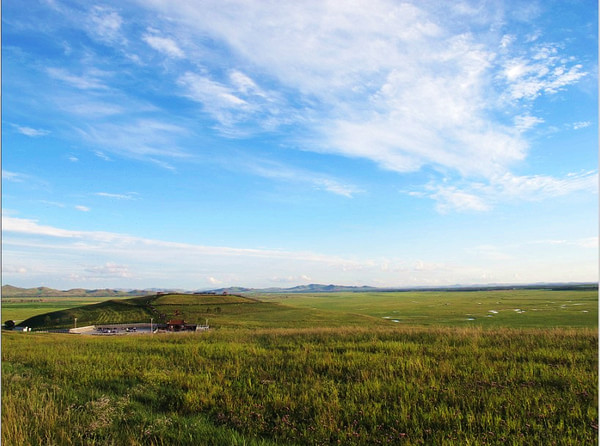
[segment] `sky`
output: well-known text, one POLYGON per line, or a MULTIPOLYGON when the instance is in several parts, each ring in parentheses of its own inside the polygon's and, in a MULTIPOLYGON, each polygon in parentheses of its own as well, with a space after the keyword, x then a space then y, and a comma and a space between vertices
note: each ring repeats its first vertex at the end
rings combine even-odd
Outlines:
POLYGON ((234 286, 285 287, 313 283, 393 287, 598 281, 598 13, 596 0, 490 1, 307 0, 302 2, 265 0, 121 0, 117 1, 7 0, 2 2, 2 283, 21 287, 88 288, 174 288, 197 290, 234 286))

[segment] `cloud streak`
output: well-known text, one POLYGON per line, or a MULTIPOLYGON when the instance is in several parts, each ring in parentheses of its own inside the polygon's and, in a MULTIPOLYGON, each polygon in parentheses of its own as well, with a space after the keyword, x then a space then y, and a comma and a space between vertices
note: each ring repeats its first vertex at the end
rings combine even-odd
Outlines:
POLYGON ((47 135, 50 133, 48 130, 32 128, 33 127, 23 126, 13 124, 12 126, 20 133, 26 136, 33 137, 39 137, 47 135))
POLYGON ((546 200, 568 195, 579 192, 590 193, 597 193, 598 183, 598 171, 588 171, 586 172, 570 173, 562 178, 558 178, 546 175, 519 176, 508 173, 494 177, 487 183, 469 183, 463 186, 448 185, 433 183, 427 185, 424 190, 408 192, 410 195, 430 198, 436 202, 436 209, 441 213, 447 213, 453 211, 489 211, 499 204, 517 201, 533 202, 546 200))
MULTIPOLYGON (((510 251, 489 245, 465 249, 471 262, 442 262, 416 258, 391 259, 387 258, 374 259, 356 258, 311 252, 210 246, 152 239, 110 232, 69 230, 41 224, 33 220, 6 216, 2 217, 4 249, 3 269, 11 279, 17 279, 26 270, 30 278, 52 278, 52 280, 74 282, 81 286, 91 286, 99 280, 118 280, 121 286, 173 286, 191 289, 206 288, 219 284, 254 286, 271 286, 309 281, 361 285, 368 284, 389 286, 444 285, 462 283, 521 282, 513 279, 525 270, 531 260, 516 246, 505 247, 510 251), (516 259, 511 269, 497 270, 494 262, 505 262, 508 257, 516 259), (480 263, 482 258, 491 263, 484 267, 480 263)), ((597 246, 597 237, 560 242, 571 247, 575 253, 597 246)), ((578 280, 590 273, 589 268, 580 268, 579 275, 557 274, 554 280, 578 280)), ((531 280, 545 280, 549 264, 540 270, 531 269, 528 274, 531 280)), ((540 250, 553 245, 552 241, 539 241, 540 250)), ((530 258, 533 244, 528 244, 526 252, 530 258)), ((554 264, 550 267, 560 271, 560 266, 554 264)), ((573 259, 568 258, 564 261, 570 263, 572 269, 573 259)))
MULTIPOLYGON (((530 20, 530 14, 508 13, 500 4, 484 9, 475 4, 461 3, 442 11, 433 4, 380 0, 347 4, 334 2, 271 3, 267 9, 259 2, 209 0, 200 6, 183 0, 149 0, 140 6, 156 17, 134 28, 126 13, 110 7, 95 6, 72 17, 85 17, 79 26, 94 39, 111 46, 118 56, 137 66, 155 63, 157 53, 169 61, 156 76, 180 98, 186 98, 214 122, 210 129, 222 136, 242 140, 261 134, 284 134, 283 147, 368 160, 383 169, 404 174, 432 168, 441 177, 473 182, 472 186, 438 184, 434 199, 445 209, 489 209, 491 205, 474 190, 480 181, 498 189, 501 182, 515 184, 514 168, 527 159, 531 144, 526 135, 546 120, 533 112, 536 99, 557 94, 588 76, 588 68, 573 58, 565 57, 564 43, 545 41, 542 34, 502 34, 497 31, 507 19, 530 20), (470 28, 467 23, 477 23, 477 33, 470 28)), ((187 144, 184 137, 208 131, 204 122, 167 120, 159 116, 165 105, 155 106, 152 113, 146 113, 124 86, 112 81, 116 74, 99 67, 89 55, 81 58, 80 67, 47 67, 46 74, 88 97, 62 106, 64 111, 87 121, 74 129, 79 137, 102 152, 144 160, 174 171, 180 161, 193 159, 199 148, 187 144), (128 100, 136 106, 123 106, 128 100)), ((355 192, 335 182, 312 178, 314 186, 349 197, 355 192)), ((575 129, 587 127, 590 121, 578 121, 572 125, 575 129)), ((28 136, 42 136, 31 128, 28 136)))
POLYGON ((145 34, 142 38, 146 43, 154 49, 170 57, 178 59, 185 57, 185 53, 181 50, 175 41, 171 39, 166 37, 162 37, 154 34, 145 34))
MULTIPOLYGON (((348 5, 331 2, 311 2, 293 5, 281 3, 265 8, 253 2, 212 2, 200 10, 185 2, 150 1, 159 10, 174 16, 193 33, 192 25, 227 45, 241 62, 249 62, 287 88, 295 89, 312 104, 307 109, 315 122, 308 125, 314 137, 307 146, 315 150, 368 159, 384 168, 400 172, 412 172, 428 165, 457 172, 466 177, 490 177, 503 174, 526 157, 530 145, 521 133, 542 120, 537 116, 515 115, 515 125, 504 124, 491 118, 499 107, 513 107, 515 102, 532 101, 544 94, 553 94, 575 83, 587 74, 580 65, 563 59, 557 44, 540 42, 527 54, 513 48, 517 36, 499 36, 495 40, 478 40, 475 35, 448 21, 439 22, 426 5, 380 1, 348 5)), ((189 97, 200 102, 222 123, 231 124, 256 112, 256 104, 231 86, 188 71, 179 80, 189 97)), ((468 8, 447 11, 453 18, 471 14, 468 8)))

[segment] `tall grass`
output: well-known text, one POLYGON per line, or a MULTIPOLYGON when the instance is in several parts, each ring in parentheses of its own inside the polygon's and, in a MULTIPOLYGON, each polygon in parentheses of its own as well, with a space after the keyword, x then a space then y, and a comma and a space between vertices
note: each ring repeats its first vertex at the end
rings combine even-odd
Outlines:
POLYGON ((326 328, 310 329, 217 330, 210 333, 101 338, 67 335, 5 334, 2 339, 2 444, 328 444, 597 444, 598 338, 595 330, 550 329, 546 330, 419 328, 326 328))

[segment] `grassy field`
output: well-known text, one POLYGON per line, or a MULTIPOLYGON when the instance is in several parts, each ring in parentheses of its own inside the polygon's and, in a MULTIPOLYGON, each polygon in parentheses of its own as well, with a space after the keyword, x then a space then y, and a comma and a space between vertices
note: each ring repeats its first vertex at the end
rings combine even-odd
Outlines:
MULTIPOLYGON (((304 328, 326 326, 382 326, 397 325, 414 326, 497 327, 530 328, 539 327, 592 328, 598 326, 598 291, 586 290, 573 291, 529 290, 491 290, 493 291, 350 293, 330 293, 283 295, 264 295, 249 297, 234 296, 177 294, 106 300, 81 307, 75 306, 76 300, 70 300, 66 308, 49 314, 39 315, 21 324, 33 327, 67 328, 73 326, 75 316, 80 326, 104 323, 148 322, 152 317, 157 322, 165 322, 170 319, 183 319, 191 323, 204 322, 207 318, 213 327, 265 328, 272 327, 304 328)), ((20 316, 46 310, 40 303, 13 303, 9 310, 20 316)))
POLYGON ((51 334, 4 334, 2 338, 2 444, 128 445, 337 444, 367 445, 380 444, 524 444, 597 445, 598 337, 594 330, 539 329, 529 330, 465 328, 360 328, 217 330, 199 335, 175 334, 107 338, 51 334))
POLYGON ((263 301, 284 303, 289 306, 358 314, 384 319, 394 323, 405 325, 449 326, 466 327, 472 326, 493 327, 595 327, 598 323, 598 292, 590 290, 579 291, 517 290, 492 290, 494 291, 452 292, 416 292, 307 294, 262 296, 263 301))
POLYGON ((166 295, 107 301, 36 316, 41 325, 69 323, 77 316, 79 324, 157 319, 183 318, 189 322, 203 322, 207 317, 213 330, 197 334, 167 334, 101 337, 58 334, 3 332, 2 339, 2 443, 9 445, 49 444, 64 445, 353 445, 396 444, 417 445, 550 444, 595 445, 598 441, 598 300, 596 291, 513 290, 509 291, 398 293, 347 293, 265 296, 166 295))
POLYGON ((149 296, 117 300, 111 299, 99 303, 65 309, 49 313, 38 314, 21 322, 20 325, 40 329, 72 328, 76 317, 78 326, 113 323, 149 322, 152 317, 155 323, 165 323, 171 319, 183 319, 190 323, 203 323, 208 319, 211 326, 215 328, 271 328, 287 327, 306 328, 318 326, 378 326, 387 324, 385 320, 366 315, 323 309, 315 309, 296 307, 274 302, 266 302, 251 298, 231 295, 227 296, 175 294, 173 295, 149 296))
POLYGON ((598 290, 571 291, 531 290, 490 290, 492 291, 452 292, 396 292, 374 293, 330 293, 275 295, 264 295, 259 298, 266 302, 277 302, 293 307, 363 315, 386 320, 393 324, 407 325, 446 326, 467 327, 471 326, 494 327, 598 327, 598 290))
POLYGON ((111 297, 104 298, 98 297, 12 297, 10 298, 2 298, 1 307, 2 322, 12 320, 18 323, 31 317, 42 314, 103 302, 115 298, 111 297))

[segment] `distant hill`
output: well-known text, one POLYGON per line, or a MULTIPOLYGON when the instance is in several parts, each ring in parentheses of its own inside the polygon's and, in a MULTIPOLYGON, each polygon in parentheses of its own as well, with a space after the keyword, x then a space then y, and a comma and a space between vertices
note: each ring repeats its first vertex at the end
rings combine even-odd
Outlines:
POLYGON ((242 316, 247 317, 249 312, 248 308, 256 307, 260 316, 273 311, 281 313, 282 307, 278 304, 264 303, 254 299, 237 295, 158 293, 149 295, 132 297, 127 299, 112 299, 93 304, 85 305, 36 315, 19 323, 17 327, 29 327, 35 330, 46 329, 60 329, 73 328, 76 319, 79 326, 102 324, 119 324, 148 322, 152 319, 157 324, 163 324, 172 319, 183 319, 189 322, 196 322, 200 320, 205 320, 209 317, 213 321, 229 317, 232 323, 243 324, 242 316))
MULTIPOLYGON (((598 289, 598 283, 538 283, 536 284, 500 284, 478 285, 459 285, 436 287, 408 287, 382 288, 366 286, 353 286, 314 284, 300 285, 289 288, 282 288, 278 287, 264 288, 231 287, 208 290, 195 290, 195 292, 207 292, 219 294, 264 293, 313 293, 336 292, 376 292, 411 291, 473 291, 519 289, 577 290, 598 289)), ((143 296, 159 292, 180 293, 191 292, 186 290, 176 289, 154 288, 140 290, 104 289, 86 289, 78 288, 67 290, 58 290, 46 287, 28 288, 21 288, 5 284, 2 288, 2 297, 130 297, 143 296)))
POLYGON ((219 294, 226 293, 232 294, 239 293, 310 293, 333 292, 357 292, 380 291, 384 289, 367 286, 351 286, 335 285, 331 284, 327 285, 321 284, 309 284, 307 285, 300 285, 288 288, 277 287, 261 288, 255 288, 233 287, 206 290, 207 292, 211 292, 219 294))
POLYGON ((598 283, 538 283, 534 284, 500 284, 478 285, 457 285, 434 287, 427 286, 403 287, 393 287, 385 288, 381 287, 359 286, 352 286, 315 284, 301 285, 288 288, 273 287, 269 288, 252 288, 234 287, 215 289, 206 291, 221 294, 225 292, 230 294, 241 293, 315 293, 338 292, 388 292, 411 291, 474 291, 497 290, 524 289, 571 290, 581 290, 598 289, 598 283))
POLYGON ((374 287, 364 286, 345 286, 329 284, 330 285, 314 284, 310 284, 308 285, 301 285, 290 288, 283 289, 279 289, 280 292, 293 293, 306 293, 329 292, 359 292, 374 291, 378 289, 374 287))
POLYGON ((8 285, 2 285, 2 297, 115 297, 138 296, 148 294, 148 291, 140 290, 134 290, 128 291, 109 289, 96 289, 90 290, 78 288, 67 290, 58 290, 46 287, 28 288, 21 288, 8 285))

